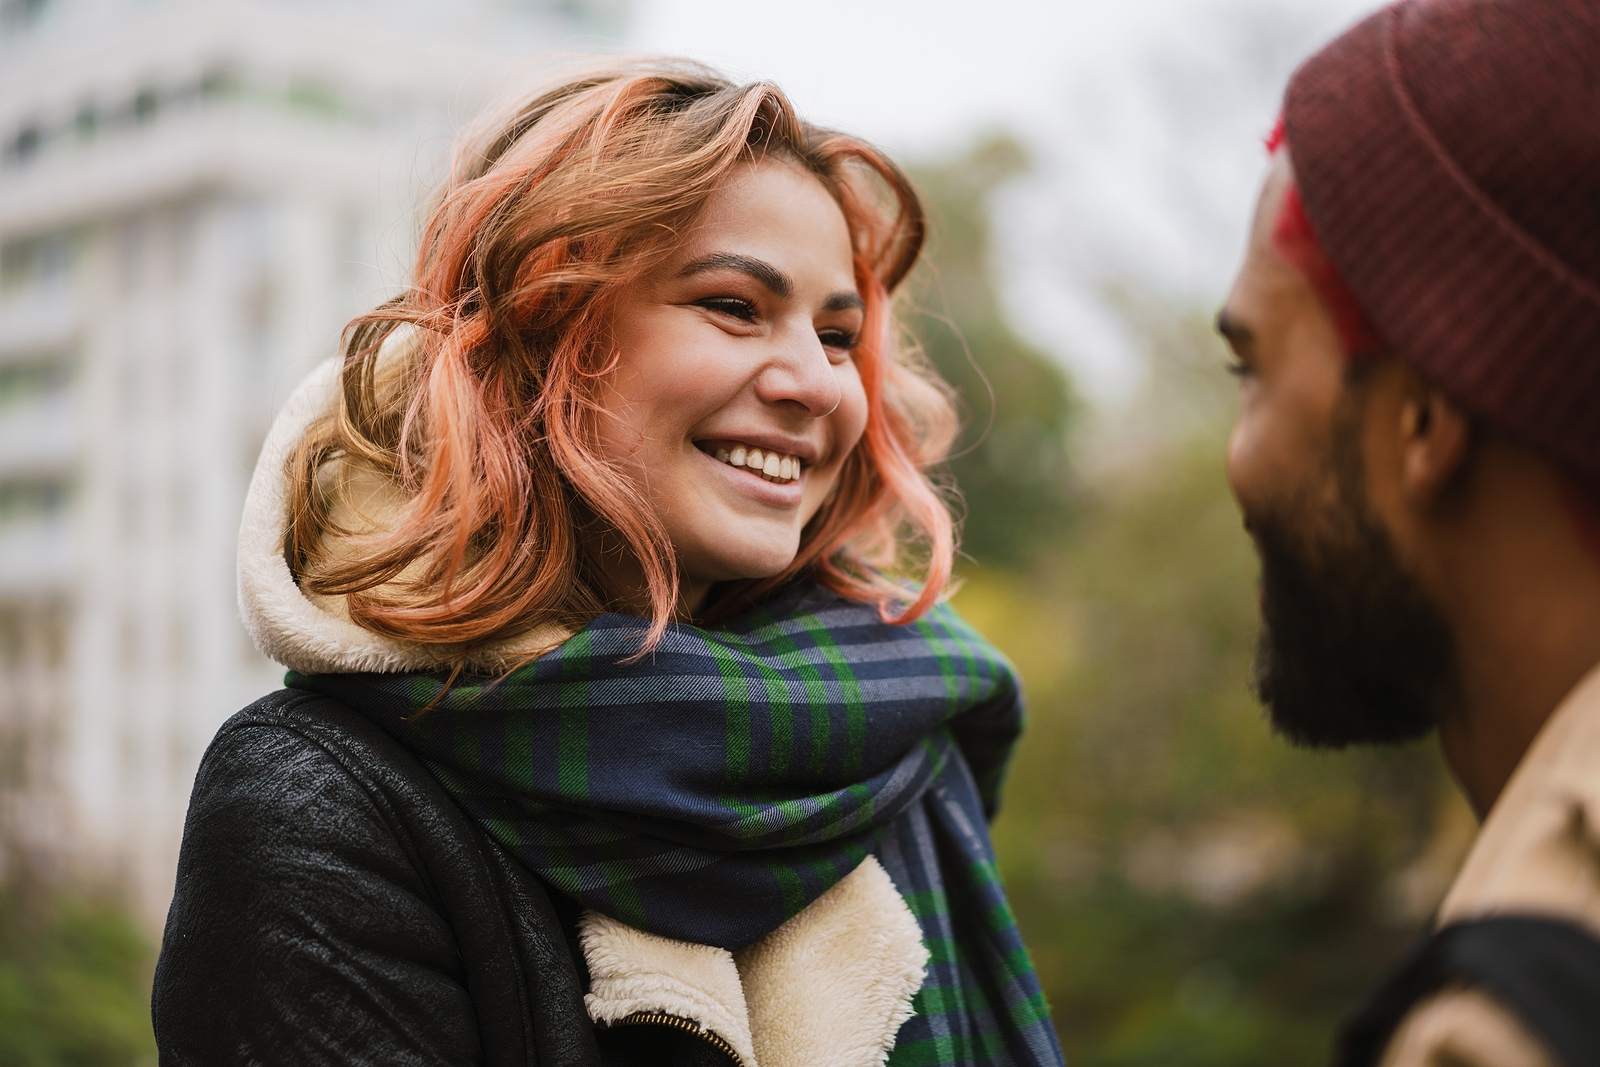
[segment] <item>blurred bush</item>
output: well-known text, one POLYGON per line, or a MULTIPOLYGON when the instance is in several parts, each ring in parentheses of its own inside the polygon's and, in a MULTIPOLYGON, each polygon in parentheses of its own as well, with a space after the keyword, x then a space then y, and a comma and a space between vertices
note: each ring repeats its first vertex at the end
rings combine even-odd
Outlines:
POLYGON ((1014 333, 994 292, 987 205, 994 190, 1027 167, 1027 156, 1015 139, 995 135, 948 163, 915 168, 912 176, 935 209, 928 255, 910 282, 914 309, 908 321, 929 359, 957 390, 966 424, 950 467, 964 502, 963 548, 972 559, 1012 567, 1023 565, 1060 534, 1072 514, 1074 497, 1066 444, 1077 406, 1066 377, 1050 358, 1014 333))
POLYGON ((1061 371, 1010 333, 989 282, 985 196, 1022 165, 1020 156, 991 140, 966 157, 918 176, 946 220, 932 275, 942 278, 953 323, 930 335, 927 349, 966 396, 979 432, 989 415, 973 397, 978 371, 996 386, 990 435, 954 464, 968 506, 965 581, 955 604, 1015 661, 1028 687, 1032 721, 1017 758, 995 835, 1001 866, 1070 1062, 1081 1067, 1326 1063, 1337 1022, 1419 931, 1446 885, 1473 827, 1431 742, 1400 749, 1315 753, 1294 749, 1272 734, 1247 687, 1256 637, 1255 560, 1224 481, 1223 454, 1234 390, 1206 315, 1166 306, 1131 285, 1108 286, 1104 294, 1140 338, 1153 370, 1145 394, 1115 421, 1115 441, 1092 472, 1073 474, 1066 461, 1075 408, 1061 371), (971 364, 955 356, 958 335, 970 342, 971 364))
POLYGON ((0 893, 0 1067, 126 1067, 157 1062, 149 1009, 149 985, 155 953, 143 934, 114 902, 66 891, 25 878, 15 878, 0 893))

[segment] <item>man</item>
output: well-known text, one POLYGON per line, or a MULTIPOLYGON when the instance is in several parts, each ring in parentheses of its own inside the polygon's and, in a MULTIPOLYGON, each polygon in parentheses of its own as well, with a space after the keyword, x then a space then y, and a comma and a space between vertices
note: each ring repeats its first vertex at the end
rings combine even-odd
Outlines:
POLYGON ((1263 636, 1256 683, 1277 729, 1298 743, 1330 747, 1414 738, 1436 728, 1446 759, 1484 824, 1437 917, 1437 932, 1371 999, 1342 1036, 1341 1063, 1520 1066, 1600 1062, 1600 27, 1598 0, 1403 0, 1358 25, 1307 62, 1292 78, 1247 254, 1217 324, 1236 355, 1242 407, 1228 450, 1228 476, 1262 560, 1263 636))

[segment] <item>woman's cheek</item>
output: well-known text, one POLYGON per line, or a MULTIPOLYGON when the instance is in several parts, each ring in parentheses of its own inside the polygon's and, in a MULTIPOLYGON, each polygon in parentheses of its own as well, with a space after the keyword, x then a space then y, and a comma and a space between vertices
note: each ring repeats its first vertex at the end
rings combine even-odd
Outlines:
POLYGON ((857 366, 852 359, 841 366, 841 401, 831 417, 836 421, 835 438, 839 443, 841 454, 846 454, 857 444, 864 433, 867 421, 867 399, 857 366))
POLYGON ((809 522, 835 487, 850 452, 861 444, 867 421, 867 401, 862 383, 853 363, 841 369, 841 402, 828 417, 829 425, 830 457, 823 476, 807 482, 804 521, 809 522))

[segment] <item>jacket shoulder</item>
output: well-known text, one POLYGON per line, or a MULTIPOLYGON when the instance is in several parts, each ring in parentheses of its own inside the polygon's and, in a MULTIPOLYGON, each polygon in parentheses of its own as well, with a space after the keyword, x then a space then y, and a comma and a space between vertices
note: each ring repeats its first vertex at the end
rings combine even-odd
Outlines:
POLYGON ((163 1063, 276 1063, 481 1062, 477 1024, 456 937, 426 870, 390 799, 363 779, 350 750, 293 723, 296 701, 267 699, 227 722, 206 753, 193 793, 154 987, 153 1015, 163 1063))
POLYGON ((312 694, 282 691, 251 705, 224 724, 203 758, 187 817, 176 885, 155 978, 153 1014, 163 1064, 334 1063, 502 1064, 599 1062, 572 959, 544 886, 484 837, 420 762, 390 736, 348 707, 312 694))
POLYGON ((278 816, 252 828, 257 833, 291 833, 297 830, 356 836, 378 830, 369 820, 381 822, 383 831, 401 841, 443 833, 456 838, 467 832, 466 821, 449 818, 455 809, 432 776, 410 752, 366 718, 332 699, 283 689, 260 699, 225 722, 204 754, 196 779, 188 820, 222 817, 239 809, 278 816), (313 808, 330 804, 346 812, 347 818, 312 819, 313 808))
POLYGON ((1550 916, 1504 915, 1447 925, 1430 935, 1376 988, 1342 1032, 1337 1063, 1349 1067, 1382 1063, 1412 1067, 1433 1064, 1538 1064, 1549 1058, 1569 1064, 1596 1062, 1600 1052, 1600 1022, 1593 1009, 1600 996, 1600 942, 1578 924, 1550 916))
POLYGON ((1456 986, 1440 992, 1415 1007, 1404 1020, 1384 1054, 1381 1067, 1553 1067, 1542 1045, 1528 1033, 1518 1019, 1487 992, 1471 986, 1456 986))

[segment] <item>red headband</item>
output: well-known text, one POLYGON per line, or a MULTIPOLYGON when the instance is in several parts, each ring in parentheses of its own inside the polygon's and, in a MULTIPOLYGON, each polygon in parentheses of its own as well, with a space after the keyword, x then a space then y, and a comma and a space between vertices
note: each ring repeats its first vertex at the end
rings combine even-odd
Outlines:
MULTIPOLYGON (((1305 212, 1298 185, 1291 183, 1285 192, 1282 205, 1272 233, 1273 247, 1281 256, 1304 274, 1330 314, 1350 359, 1380 355, 1388 347, 1362 307, 1324 252, 1305 212)), ((1281 115, 1265 143, 1269 154, 1274 154, 1285 144, 1284 123, 1281 115)))

